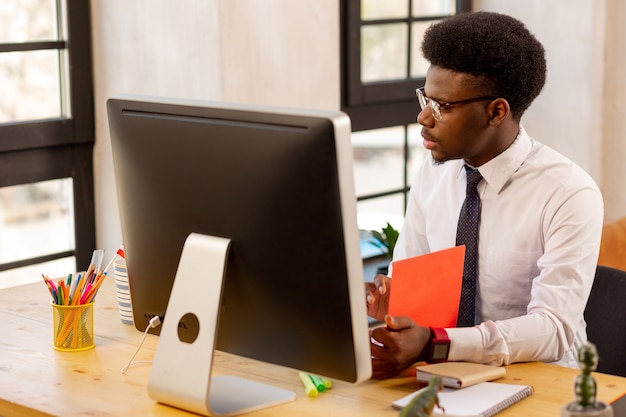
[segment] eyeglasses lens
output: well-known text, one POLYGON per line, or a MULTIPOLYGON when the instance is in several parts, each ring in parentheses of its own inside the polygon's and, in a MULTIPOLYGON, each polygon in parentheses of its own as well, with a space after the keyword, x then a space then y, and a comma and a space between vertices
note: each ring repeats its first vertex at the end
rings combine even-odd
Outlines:
POLYGON ((419 103, 422 110, 426 108, 426 107, 430 107, 431 112, 436 121, 441 121, 441 116, 439 104, 436 101, 432 100, 425 96, 422 87, 416 90, 417 99, 419 103))

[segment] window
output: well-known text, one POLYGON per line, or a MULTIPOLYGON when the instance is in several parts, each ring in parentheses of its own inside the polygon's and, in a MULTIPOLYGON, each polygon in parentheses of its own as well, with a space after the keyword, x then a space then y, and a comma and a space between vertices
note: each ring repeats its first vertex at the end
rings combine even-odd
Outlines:
POLYGON ((353 132, 352 140, 355 160, 355 177, 358 202, 359 227, 366 230, 382 228, 387 221, 399 229, 403 220, 412 171, 428 154, 421 144, 420 129, 415 120, 420 108, 415 96, 415 89, 423 85, 428 64, 421 55, 420 46, 424 31, 431 24, 448 16, 471 10, 471 0, 344 0, 342 8, 342 109, 351 117, 353 132))
POLYGON ((0 77, 4 90, 0 98, 0 287, 41 279, 42 272, 52 276, 61 276, 88 265, 95 245, 93 174, 92 156, 94 139, 90 22, 89 2, 78 0, 4 0, 0 12, 0 77))

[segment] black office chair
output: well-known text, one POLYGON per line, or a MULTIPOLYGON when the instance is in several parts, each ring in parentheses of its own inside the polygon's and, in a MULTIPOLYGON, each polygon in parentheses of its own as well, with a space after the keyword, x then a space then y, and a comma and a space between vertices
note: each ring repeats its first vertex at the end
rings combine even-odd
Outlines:
POLYGON ((588 340, 596 345, 599 357, 599 362, 596 371, 621 376, 626 376, 626 271, 599 265, 597 269, 593 286, 585 311, 584 316, 587 323, 587 330, 588 340))

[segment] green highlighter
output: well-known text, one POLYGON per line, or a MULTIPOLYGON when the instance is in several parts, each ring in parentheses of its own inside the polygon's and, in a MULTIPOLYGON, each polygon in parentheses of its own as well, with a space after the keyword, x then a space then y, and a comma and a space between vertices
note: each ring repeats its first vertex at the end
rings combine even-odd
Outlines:
POLYGON ((318 392, 322 392, 326 390, 326 386, 323 380, 318 376, 309 374, 309 376, 313 384, 316 388, 318 392))

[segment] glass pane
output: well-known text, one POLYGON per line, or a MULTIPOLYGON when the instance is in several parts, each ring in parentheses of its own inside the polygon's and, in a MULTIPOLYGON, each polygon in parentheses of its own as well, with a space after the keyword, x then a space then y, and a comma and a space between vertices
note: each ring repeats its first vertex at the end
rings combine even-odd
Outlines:
POLYGON ((416 17, 421 16, 433 16, 452 15, 456 13, 456 0, 413 0, 412 5, 412 15, 416 17))
POLYGON ((411 184, 416 171, 422 164, 425 159, 427 159, 430 153, 423 145, 423 139, 421 136, 421 130, 422 126, 418 124, 413 124, 408 126, 408 142, 409 154, 407 172, 408 170, 408 183, 411 184))
POLYGON ((406 18, 408 13, 408 0, 361 0, 361 19, 364 20, 384 19, 391 18, 406 18))
POLYGON ((401 229, 404 219, 404 197, 403 193, 357 202, 357 218, 359 230, 379 230, 385 226, 388 221, 397 230, 401 229))
POLYGON ((14 121, 21 121, 62 116, 61 107, 61 91, 59 57, 59 52, 55 50, 42 50, 38 51, 0 53, 0 80, 2 80, 2 94, 0 94, 0 123, 14 121))
POLYGON ((73 194, 72 182, 70 178, 60 179, 0 188, 0 250, 0 264, 74 249, 75 245, 74 229, 73 194))
POLYGON ((427 70, 430 64, 422 55, 421 46, 425 30, 432 24, 437 21, 432 21, 430 22, 416 22, 412 24, 412 31, 411 38, 412 36, 411 59, 411 77, 416 78, 425 78, 427 70))
POLYGON ((56 6, 56 0, 2 0, 2 7, 0 7, 0 43, 15 43, 47 40, 58 40, 56 6))
POLYGON ((407 35, 408 29, 406 24, 387 24, 381 25, 362 26, 361 30, 361 82, 367 82, 400 79, 407 79, 407 68, 408 42, 407 35))
POLYGON ((75 272, 76 266, 76 261, 75 257, 67 257, 48 262, 31 265, 25 267, 13 269, 6 271, 0 272, 0 289, 37 282, 41 282, 44 290, 46 289, 42 279, 43 273, 56 280, 57 277, 67 277, 67 274, 75 272))
POLYGON ((403 155, 404 149, 404 130, 402 126, 358 132, 352 133, 352 141, 354 156, 355 184, 357 196, 361 196, 386 191, 403 187, 404 181, 403 167, 404 161, 403 155))

